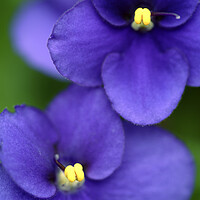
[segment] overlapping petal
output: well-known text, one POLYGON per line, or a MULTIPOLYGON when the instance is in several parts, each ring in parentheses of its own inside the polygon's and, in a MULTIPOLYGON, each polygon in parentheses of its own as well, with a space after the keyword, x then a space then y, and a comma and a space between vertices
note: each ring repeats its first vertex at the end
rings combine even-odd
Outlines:
POLYGON ((135 39, 133 42, 131 47, 123 54, 114 53, 109 55, 106 59, 103 66, 102 75, 105 89, 108 96, 112 103, 115 110, 124 118, 136 124, 144 125, 157 123, 169 116, 176 107, 183 93, 188 77, 188 66, 183 57, 179 52, 173 49, 162 52, 157 43, 153 40, 149 34, 143 35, 139 34, 135 35, 135 39))
POLYGON ((54 178, 54 166, 53 162, 54 154, 54 150, 53 146, 57 140, 56 132, 51 124, 48 120, 46 116, 40 111, 36 109, 29 107, 24 106, 16 107, 16 112, 13 114, 6 110, 1 114, 0 119, 0 136, 1 146, 0 157, 4 167, 8 173, 15 182, 20 187, 27 192, 37 197, 43 198, 47 198, 52 196, 56 193, 56 188, 51 179, 54 178))
POLYGON ((86 165, 86 176, 92 179, 103 179, 113 173, 121 163, 124 145, 124 138, 122 125, 119 117, 112 108, 102 88, 86 88, 73 85, 56 97, 52 102, 47 110, 47 113, 60 134, 60 140, 58 149, 61 159, 71 162, 79 162, 84 165, 86 165))
POLYGON ((142 200, 146 199, 151 200, 159 199, 160 200, 167 200, 171 199, 178 200, 189 200, 193 190, 195 175, 195 168, 192 156, 183 143, 182 143, 172 135, 162 129, 154 127, 134 127, 132 124, 124 124, 126 139, 125 151, 122 164, 118 170, 110 177, 100 182, 89 182, 87 186, 91 188, 90 196, 96 200, 110 200, 112 196, 112 200, 134 200, 132 199, 142 200))
POLYGON ((193 14, 199 2, 199 0, 159 0, 151 0, 153 1, 153 5, 154 11, 161 12, 166 12, 175 13, 179 15, 180 17, 180 19, 176 19, 175 17, 166 17, 162 19, 159 23, 161 26, 170 28, 178 26, 184 24, 193 14))
POLYGON ((55 65, 60 73, 65 77, 72 81, 85 86, 97 86, 102 84, 101 75, 101 66, 106 55, 113 51, 121 51, 130 43, 132 36, 127 37, 128 32, 130 34, 129 29, 119 29, 111 26, 104 21, 102 19, 98 14, 89 0, 84 0, 79 3, 74 7, 70 10, 65 13, 59 20, 55 26, 51 37, 48 43, 48 46, 53 60, 55 65))
POLYGON ((198 6, 196 12, 194 13, 192 18, 184 25, 178 28, 169 30, 157 29, 155 30, 154 39, 158 41, 163 47, 165 49, 169 48, 178 47, 185 55, 186 56, 189 63, 190 69, 188 83, 186 83, 190 86, 200 86, 200 55, 199 57, 200 48, 200 6, 198 6))
POLYGON ((132 20, 133 20, 135 10, 139 7, 146 7, 155 12, 168 12, 175 13, 181 16, 182 17, 178 20, 177 20, 173 17, 167 17, 163 18, 160 22, 160 26, 161 25, 165 27, 174 27, 182 24, 186 22, 192 15, 198 3, 198 0, 116 0, 92 0, 95 7, 103 18, 112 24, 118 26, 122 26, 127 24, 132 20))
POLYGON ((92 1, 99 14, 106 20, 110 23, 117 26, 121 26, 128 25, 133 18, 133 15, 135 11, 137 3, 136 2, 138 1, 134 0, 93 0, 92 1))
POLYGON ((35 200, 35 198, 34 198, 27 193, 25 192, 16 185, 12 179, 11 181, 11 179, 3 167, 0 164, 0 181, 1 179, 0 186, 0 194, 1 194, 0 198, 3 200, 18 200, 16 199, 25 200, 35 200))
POLYGON ((40 71, 57 78, 62 78, 54 66, 49 54, 47 46, 47 41, 53 27, 58 18, 62 13, 60 10, 55 9, 55 6, 50 4, 48 1, 43 0, 39 1, 32 1, 25 4, 21 7, 15 17, 12 23, 11 30, 11 36, 12 42, 17 53, 23 56, 23 58, 35 68, 40 71))

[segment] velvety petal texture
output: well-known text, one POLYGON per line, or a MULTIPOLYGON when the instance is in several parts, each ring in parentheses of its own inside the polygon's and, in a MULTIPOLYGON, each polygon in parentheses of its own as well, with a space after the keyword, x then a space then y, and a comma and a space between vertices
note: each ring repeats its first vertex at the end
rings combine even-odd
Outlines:
POLYGON ((162 129, 154 127, 134 127, 133 125, 125 123, 124 126, 126 138, 125 151, 122 163, 119 169, 110 177, 100 182, 89 182, 88 185, 91 191, 91 199, 100 200, 134 200, 176 200, 189 200, 193 190, 195 175, 195 168, 193 158, 183 143, 182 143, 172 135, 162 129))
POLYGON ((165 49, 170 48, 177 47, 184 53, 187 58, 190 68, 189 74, 189 78, 187 84, 190 86, 200 86, 200 55, 199 57, 200 48, 200 5, 199 5, 196 10, 191 19, 184 25, 179 28, 167 30, 159 29, 160 28, 155 29, 154 38, 156 40, 160 43, 164 50, 165 49), (196 28, 191 28, 194 27, 196 28))
POLYGON ((14 182, 9 176, 5 170, 2 166, 0 163, 0 165, 0 198, 2 200, 35 200, 35 198, 34 198, 17 186, 14 182))
POLYGON ((40 111, 34 108, 25 106, 17 106, 15 114, 11 113, 6 110, 0 115, 0 138, 1 144, 0 158, 2 162, 3 166, 14 181, 19 186, 24 190, 29 193, 37 197, 44 198, 48 198, 54 195, 56 191, 56 188, 51 179, 55 178, 54 177, 54 165, 53 161, 54 155, 54 150, 53 146, 57 141, 57 137, 56 132, 51 124, 48 120, 46 116, 40 111))
POLYGON ((176 19, 175 17, 165 17, 161 20, 160 20, 159 24, 164 27, 170 28, 178 26, 184 24, 193 14, 199 2, 199 0, 152 0, 153 2, 153 11, 162 12, 166 12, 175 13, 179 15, 180 17, 180 19, 176 19))
POLYGON ((63 76, 72 81, 85 86, 97 86, 102 84, 101 75, 101 66, 106 55, 113 51, 117 51, 121 52, 130 42, 132 37, 131 36, 127 37, 127 34, 131 34, 129 29, 119 29, 111 26, 102 20, 98 14, 89 0, 84 0, 79 3, 70 10, 65 13, 58 21, 54 28, 50 39, 49 40, 48 45, 52 59, 53 59, 54 63, 58 70, 63 76))
POLYGON ((102 75, 105 89, 108 96, 112 103, 115 110, 124 118, 136 124, 144 125, 158 123, 170 115, 171 113, 176 107, 183 93, 188 77, 188 66, 183 57, 177 50, 173 49, 162 52, 157 43, 153 40, 149 34, 143 35, 139 34, 135 35, 135 39, 132 44, 131 48, 122 54, 114 53, 109 55, 106 59, 103 65, 102 75))
POLYGON ((137 0, 120 0, 116 1, 112 0, 83 0, 76 4, 72 9, 67 11, 60 19, 55 26, 48 45, 52 59, 59 72, 68 79, 78 84, 85 86, 99 86, 103 84, 107 94, 115 110, 124 118, 136 124, 145 125, 158 123, 170 115, 177 106, 180 100, 186 84, 193 86, 199 86, 200 82, 199 56, 198 57, 199 43, 198 31, 193 31, 193 27, 198 27, 200 7, 198 6, 199 0, 145 0, 141 1, 137 0), (133 20, 134 12, 138 7, 147 7, 153 12, 166 12, 175 13, 181 16, 179 20, 171 16, 167 16, 160 19, 154 18, 154 28, 147 33, 136 32, 131 28, 130 24, 133 20))
POLYGON ((194 11, 198 3, 198 0, 116 0, 92 0, 95 7, 101 16, 106 20, 112 24, 118 26, 122 26, 130 23, 133 19, 135 10, 140 7, 146 7, 150 9, 151 11, 156 12, 168 12, 175 13, 181 16, 182 17, 178 20, 177 20, 173 17, 167 17, 163 18, 160 22, 160 26, 161 25, 165 27, 174 27, 180 25, 184 23, 190 18, 194 11))
MULTIPOLYGON (((153 127, 136 127, 127 122, 123 122, 123 127, 126 134, 125 149, 122 161, 120 165, 108 178, 101 180, 94 180, 86 178, 84 185, 75 193, 63 193, 58 191, 55 195, 48 196, 53 200, 111 200, 109 199, 118 200, 131 200, 133 199, 142 200, 146 199, 153 200, 157 199, 162 200, 176 199, 177 200, 189 200, 194 186, 195 168, 193 158, 183 143, 167 132, 159 128, 153 127)), ((51 191, 43 180, 44 171, 38 176, 40 172, 40 168, 35 168, 35 171, 32 170, 36 165, 47 170, 48 166, 51 166, 46 155, 52 151, 50 147, 57 141, 52 127, 46 116, 39 111, 30 107, 21 106, 16 108, 16 113, 12 114, 5 110, 0 117, 0 129, 1 147, 0 156, 3 166, 0 166, 0 175, 1 181, 0 186, 1 198, 6 199, 22 199, 33 200, 31 196, 23 190, 14 183, 18 183, 17 177, 12 174, 10 178, 10 169, 14 170, 21 174, 20 161, 25 163, 28 171, 25 170, 24 178, 20 177, 25 181, 33 192, 38 185, 43 193, 42 199, 48 198, 46 194, 51 191), (37 150, 39 154, 30 151, 34 145, 31 143, 37 143, 37 150), (24 156, 31 152, 32 166, 29 165, 30 162, 24 156), (13 162, 13 168, 6 166, 10 158, 13 162), (23 142, 23 154, 21 151, 21 161, 18 154, 22 148, 20 142, 23 142), (33 178, 30 182, 26 182, 28 178, 27 174, 33 178), (35 184, 33 176, 36 176, 39 182, 35 184), (9 151, 15 155, 8 154, 8 147, 14 149, 9 151), (42 132, 38 128, 42 126, 42 132), (43 158, 43 163, 39 160, 43 158), (4 157, 9 156, 7 160, 4 157)), ((101 88, 92 98, 89 90, 93 91, 96 89, 85 89, 81 91, 79 86, 72 86, 69 90, 75 94, 79 93, 79 97, 84 102, 80 107, 71 99, 70 103, 72 108, 68 107, 68 111, 72 118, 81 119, 76 117, 82 112, 87 111, 88 115, 84 115, 86 123, 94 124, 96 126, 95 130, 101 129, 101 125, 97 123, 90 123, 99 119, 91 114, 95 110, 98 102, 102 108, 101 113, 105 104, 98 100, 101 95, 101 88), (91 111, 85 110, 85 102, 90 105, 91 111), (87 98, 82 95, 87 92, 87 98), (91 120, 91 115, 95 118, 91 120), (86 99, 90 99, 89 103, 86 99)), ((57 150, 67 150, 68 146, 72 146, 72 150, 68 149, 68 155, 72 154, 75 160, 77 155, 71 152, 76 145, 76 152, 83 155, 81 151, 85 151, 92 155, 93 145, 96 145, 96 148, 101 147, 96 141, 92 141, 90 136, 88 139, 93 142, 87 144, 88 149, 85 146, 85 140, 82 136, 86 130, 79 121, 81 132, 76 135, 72 132, 73 137, 64 137, 61 132, 60 137, 61 144, 57 150), (84 149, 78 149, 81 144, 84 149), (87 151, 91 147, 91 152, 87 151), (65 147, 61 145, 65 143, 65 147)), ((111 151, 111 146, 108 149, 103 137, 99 140, 94 133, 93 138, 105 144, 99 151, 105 155, 111 153, 113 157, 108 160, 102 159, 95 150, 96 159, 100 159, 108 168, 110 163, 115 162, 115 154, 119 154, 119 151, 111 151)), ((59 111, 54 112, 54 117, 58 119, 59 115, 65 116, 61 111, 58 105, 63 104, 66 95, 62 93, 53 101, 59 111)), ((106 135, 109 144, 115 144, 119 137, 110 140, 108 135, 106 135)), ((56 125, 58 131, 64 131, 64 123, 61 129, 56 125)), ((74 123, 74 131, 78 130, 78 125, 74 123)), ((65 120, 61 121, 57 120, 53 122, 55 123, 66 122, 65 120)), ((109 121, 112 125, 113 117, 109 121)), ((101 174, 101 168, 100 167, 98 172, 101 174)), ((89 129, 93 132, 93 126, 89 129)), ((110 118, 105 115, 107 120, 110 118)), ((116 130, 120 127, 115 126, 116 130)), ((110 115, 107 109, 107 114, 110 115)), ((88 175, 88 170, 85 174, 88 175)))
POLYGON ((71 162, 78 162, 86 166, 86 176, 92 179, 103 179, 112 174, 119 166, 121 162, 124 146, 124 137, 123 130, 120 118, 113 110, 102 88, 86 88, 73 85, 64 91, 54 99, 47 110, 47 113, 60 134, 59 144, 58 149, 61 159, 71 162))
POLYGON ((61 6, 57 7, 58 3, 56 0, 49 1, 45 0, 37 0, 35 1, 31 1, 24 3, 22 7, 18 11, 13 20, 11 28, 11 37, 13 45, 17 53, 18 53, 33 67, 40 71, 57 78, 62 78, 54 66, 49 54, 47 46, 47 40, 51 33, 53 26, 56 22, 59 17, 63 12, 71 7, 75 1, 67 0, 68 3, 61 8, 61 6))
POLYGON ((92 0, 93 3, 98 12, 103 18, 103 19, 107 21, 113 25, 118 26, 122 26, 127 25, 129 24, 131 19, 133 19, 133 17, 132 17, 136 9, 136 4, 137 6, 136 0, 92 0))
POLYGON ((92 192, 89 184, 87 187, 87 184, 88 180, 86 180, 87 182, 86 181, 84 185, 79 191, 72 193, 74 192, 70 193, 60 192, 58 191, 54 197, 50 199, 53 200, 95 200, 90 197, 90 193, 92 192))

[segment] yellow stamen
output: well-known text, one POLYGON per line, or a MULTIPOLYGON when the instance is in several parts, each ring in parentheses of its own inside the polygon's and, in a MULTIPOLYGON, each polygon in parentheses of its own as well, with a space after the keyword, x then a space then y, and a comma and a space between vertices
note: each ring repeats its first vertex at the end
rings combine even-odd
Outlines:
POLYGON ((78 163, 77 162, 74 166, 75 171, 76 175, 78 181, 80 182, 84 180, 84 174, 82 165, 78 163))
POLYGON ((73 182, 77 180, 79 182, 83 181, 84 180, 84 176, 83 167, 81 164, 77 163, 74 166, 74 168, 72 165, 68 165, 65 169, 64 173, 67 178, 70 182, 73 182))
POLYGON ((144 25, 149 25, 151 22, 151 13, 149 9, 145 8, 144 9, 142 8, 138 8, 135 12, 134 20, 136 24, 141 24, 143 22, 144 25))
POLYGON ((151 13, 149 9, 145 8, 143 10, 143 21, 144 25, 149 25, 151 22, 151 13))
POLYGON ((74 169, 74 167, 70 165, 68 165, 65 169, 64 174, 65 172, 65 175, 68 179, 70 182, 74 182, 76 179, 76 175, 74 169))
POLYGON ((134 21, 138 24, 140 24, 142 21, 143 9, 142 8, 138 8, 135 12, 134 21))

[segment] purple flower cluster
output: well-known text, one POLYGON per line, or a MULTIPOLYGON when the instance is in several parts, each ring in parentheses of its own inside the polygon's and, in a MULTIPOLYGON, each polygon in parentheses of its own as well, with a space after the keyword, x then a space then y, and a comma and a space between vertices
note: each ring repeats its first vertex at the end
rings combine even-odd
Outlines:
POLYGON ((163 200, 175 199, 178 200, 185 200, 189 199, 193 188, 194 176, 194 165, 192 157, 184 145, 173 136, 160 128, 152 127, 143 128, 134 126, 126 122, 121 122, 119 117, 112 109, 102 89, 86 89, 76 86, 71 86, 68 90, 64 91, 55 98, 44 112, 32 107, 24 106, 16 106, 16 113, 11 113, 6 110, 0 115, 0 134, 1 144, 0 159, 2 163, 0 166, 0 199, 16 200, 20 199, 25 200, 42 199, 63 200, 117 200, 121 199, 128 200, 136 199, 141 200, 147 199, 152 200, 156 199, 163 200), (62 172, 53 161, 55 154, 60 156, 60 162, 65 165, 77 163, 83 164, 85 175, 85 181, 80 185, 76 185, 72 188, 68 187, 63 187, 61 183, 62 179, 62 172), (125 132, 125 140, 124 138, 123 129, 125 132))
POLYGON ((143 125, 158 123, 170 115, 177 106, 184 91, 186 85, 195 87, 200 85, 200 69, 199 65, 200 61, 198 53, 200 49, 200 39, 198 28, 200 24, 199 15, 199 0, 135 0, 83 0, 75 5, 76 0, 42 0, 29 3, 20 10, 13 23, 12 30, 12 38, 15 48, 34 66, 40 70, 56 77, 59 77, 57 71, 53 65, 46 48, 47 39, 50 34, 53 25, 64 10, 69 9, 60 18, 56 24, 48 44, 51 56, 56 67, 62 76, 80 85, 93 87, 104 85, 105 91, 115 110, 124 118, 136 124, 143 125), (134 18, 135 12, 139 7, 146 8, 151 11, 151 24, 145 27, 140 25, 134 24, 134 18))
POLYGON ((198 31, 200 24, 200 11, 199 0, 79 0, 40 0, 33 2, 28 2, 17 14, 12 24, 12 40, 17 51, 32 65, 44 72, 58 78, 64 77, 84 87, 73 84, 66 90, 59 94, 44 111, 28 106, 16 106, 14 114, 5 109, 0 116, 0 200, 30 200, 36 199, 69 200, 180 200, 189 200, 193 190, 195 173, 195 168, 193 158, 183 143, 169 133, 157 127, 137 127, 129 122, 140 125, 148 125, 158 123, 170 115, 180 100, 186 85, 193 86, 200 86, 200 35, 198 31), (54 23, 55 25, 48 44, 51 57, 56 68, 52 65, 46 45, 54 23), (120 116, 129 121, 121 120, 120 116), (65 13, 58 19, 62 12, 65 13))

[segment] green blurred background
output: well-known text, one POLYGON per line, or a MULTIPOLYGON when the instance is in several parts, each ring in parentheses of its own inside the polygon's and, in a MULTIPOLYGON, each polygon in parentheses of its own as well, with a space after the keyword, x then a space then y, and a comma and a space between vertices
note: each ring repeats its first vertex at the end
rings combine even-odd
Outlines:
MULTIPOLYGON (((1 29, 0 36, 0 112, 7 107, 8 109, 14 111, 13 106, 17 104, 24 104, 35 106, 44 109, 50 100, 60 91, 67 87, 67 83, 57 81, 39 73, 29 67, 13 50, 10 43, 9 30, 10 22, 16 10, 22 1, 23 0, 2 0, 0 8, 0 25, 1 29)), ((192 200, 200 200, 200 88, 193 88, 187 87, 180 104, 170 117, 159 125, 170 131, 183 140, 191 151, 195 159, 197 168, 197 172, 195 188, 192 200)))

